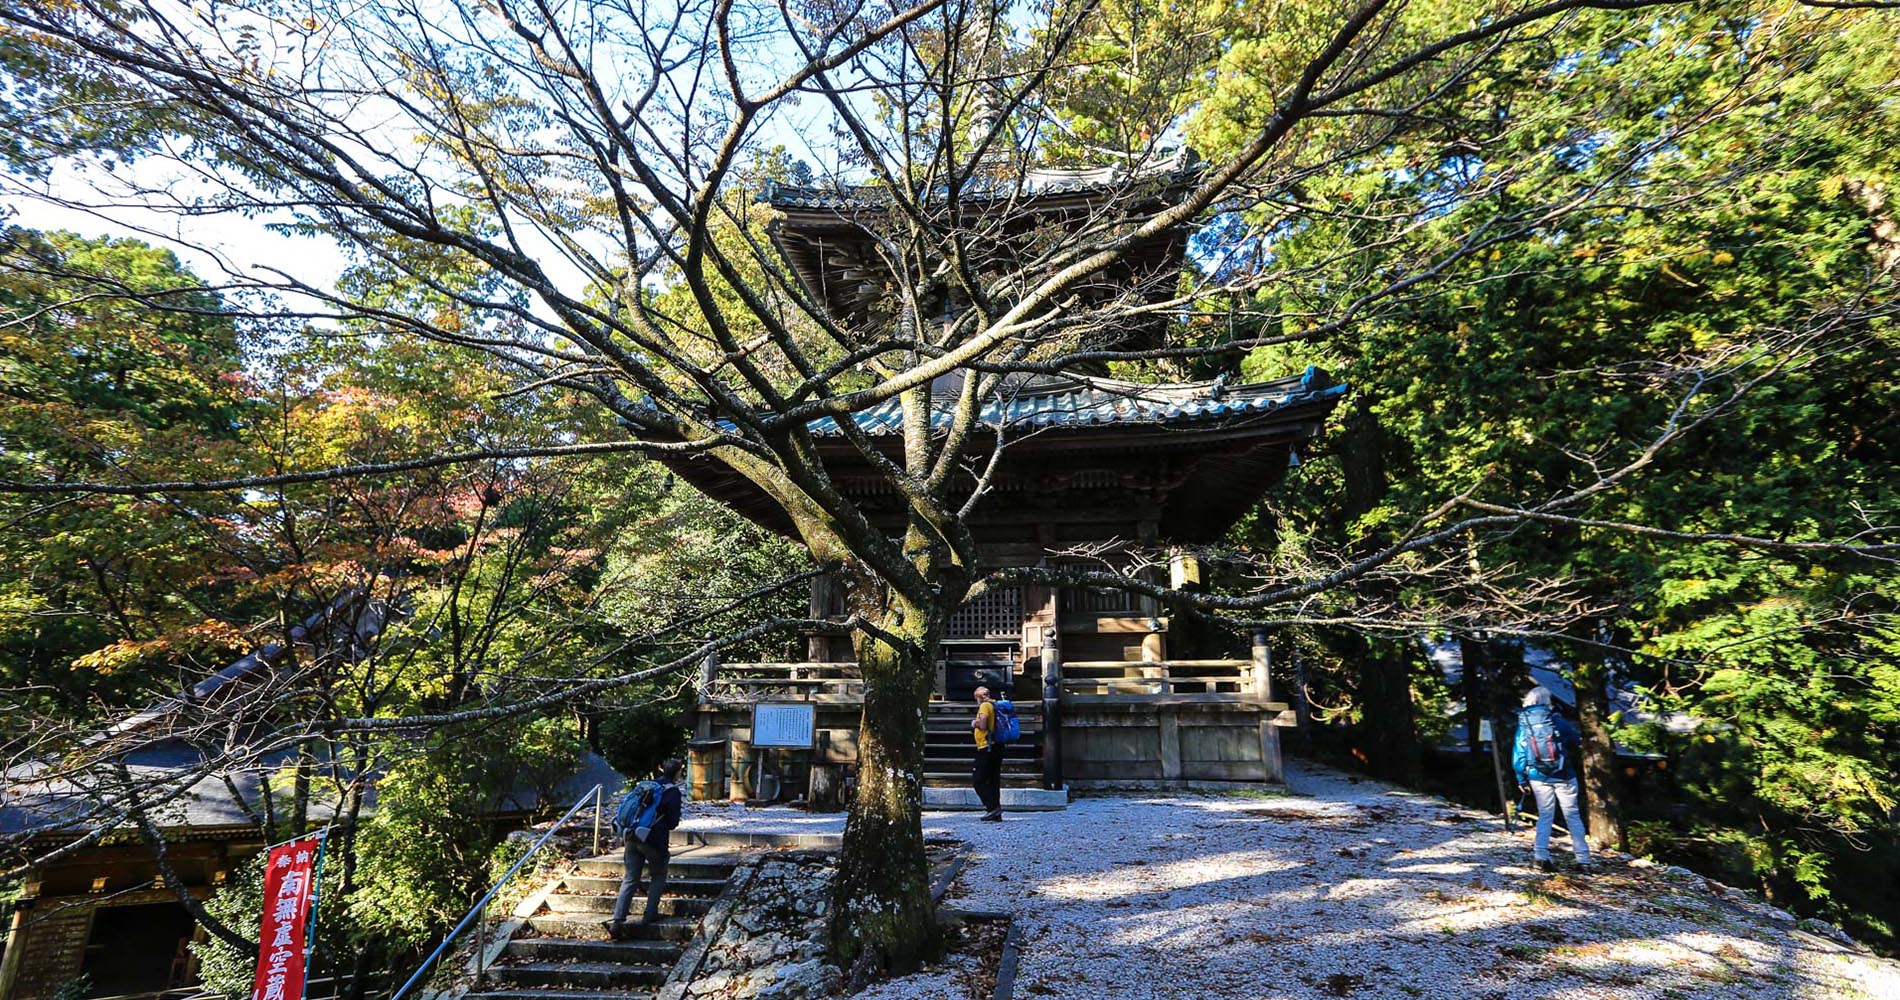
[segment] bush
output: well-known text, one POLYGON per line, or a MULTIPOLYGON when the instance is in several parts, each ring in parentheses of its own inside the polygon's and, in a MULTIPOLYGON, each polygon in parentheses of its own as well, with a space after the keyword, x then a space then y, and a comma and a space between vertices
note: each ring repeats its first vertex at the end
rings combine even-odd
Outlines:
POLYGON ((636 778, 652 773, 666 758, 682 754, 689 732, 683 724, 683 714, 679 705, 664 702, 634 707, 603 717, 599 727, 600 754, 621 774, 636 778))

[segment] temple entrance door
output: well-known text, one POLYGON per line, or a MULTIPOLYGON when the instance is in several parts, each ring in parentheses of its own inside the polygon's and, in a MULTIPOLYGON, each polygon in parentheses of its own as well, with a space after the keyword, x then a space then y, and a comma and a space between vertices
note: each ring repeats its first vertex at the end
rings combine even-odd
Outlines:
POLYGON ((1023 593, 1019 587, 995 588, 962 606, 951 618, 943 648, 945 661, 944 698, 953 702, 972 702, 976 686, 989 686, 994 694, 1014 684, 1022 668, 1023 593))
POLYGON ((101 907, 96 912, 85 951, 83 970, 92 983, 89 995, 102 997, 161 991, 187 985, 192 978, 188 970, 180 970, 178 961, 184 942, 191 940, 196 925, 188 912, 177 902, 101 907))

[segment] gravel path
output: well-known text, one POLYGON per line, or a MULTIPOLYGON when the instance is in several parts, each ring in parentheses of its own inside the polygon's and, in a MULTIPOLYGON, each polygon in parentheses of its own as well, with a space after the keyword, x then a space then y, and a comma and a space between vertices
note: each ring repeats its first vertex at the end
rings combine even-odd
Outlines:
MULTIPOLYGON (((1531 871, 1528 833, 1505 835, 1495 818, 1438 800, 1290 760, 1288 796, 1136 796, 1080 799, 1065 812, 1013 815, 1006 824, 979 824, 973 814, 930 814, 926 829, 967 839, 975 852, 950 894, 953 905, 1015 912, 1027 935, 1014 995, 1021 1000, 1041 998, 1440 998, 1462 1000, 1566 1000, 1800 998, 1900 1000, 1900 964, 1794 927, 1786 916, 1687 874, 1612 858, 1588 879, 1531 871)), ((968 969, 951 965, 880 985, 862 995, 879 1000, 970 998, 968 969)))

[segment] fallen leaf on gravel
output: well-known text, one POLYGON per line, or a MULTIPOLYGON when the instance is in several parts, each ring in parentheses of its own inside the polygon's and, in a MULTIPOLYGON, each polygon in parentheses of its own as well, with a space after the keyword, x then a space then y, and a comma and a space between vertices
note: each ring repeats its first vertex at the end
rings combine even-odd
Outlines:
POLYGON ((1339 973, 1313 983, 1315 986, 1331 996, 1341 997, 1348 996, 1364 984, 1364 978, 1354 975, 1339 973))

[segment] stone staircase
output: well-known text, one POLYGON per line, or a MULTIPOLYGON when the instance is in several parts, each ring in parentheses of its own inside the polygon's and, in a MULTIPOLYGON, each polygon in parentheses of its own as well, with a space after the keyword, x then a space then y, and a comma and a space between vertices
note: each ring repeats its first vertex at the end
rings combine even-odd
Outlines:
MULTIPOLYGON (((925 787, 964 787, 969 785, 975 748, 972 727, 976 712, 975 703, 932 702, 926 724, 925 787)), ((1042 765, 1041 703, 1020 703, 1015 704, 1022 728, 1022 738, 1004 748, 1002 783, 1005 788, 1040 788, 1042 765)))
MULTIPOLYGON (((722 848, 691 847, 675 850, 669 866, 667 887, 661 902, 661 919, 652 924, 626 923, 623 941, 611 941, 601 924, 611 916, 623 868, 619 855, 604 855, 579 862, 576 873, 563 877, 536 912, 523 920, 468 997, 505 1000, 651 1000, 698 931, 700 920, 724 888, 739 858, 722 848)), ((644 880, 629 910, 636 919, 644 906, 647 884, 644 880)))
MULTIPOLYGON (((926 722, 925 785, 925 807, 963 809, 979 807, 970 786, 975 745, 971 729, 977 709, 973 702, 932 702, 926 722)), ((1002 767, 1003 802, 1005 810, 1064 808, 1068 800, 1065 790, 1049 791, 1042 789, 1042 714, 1040 701, 1015 701, 1022 730, 1022 739, 1005 746, 1002 767)))

